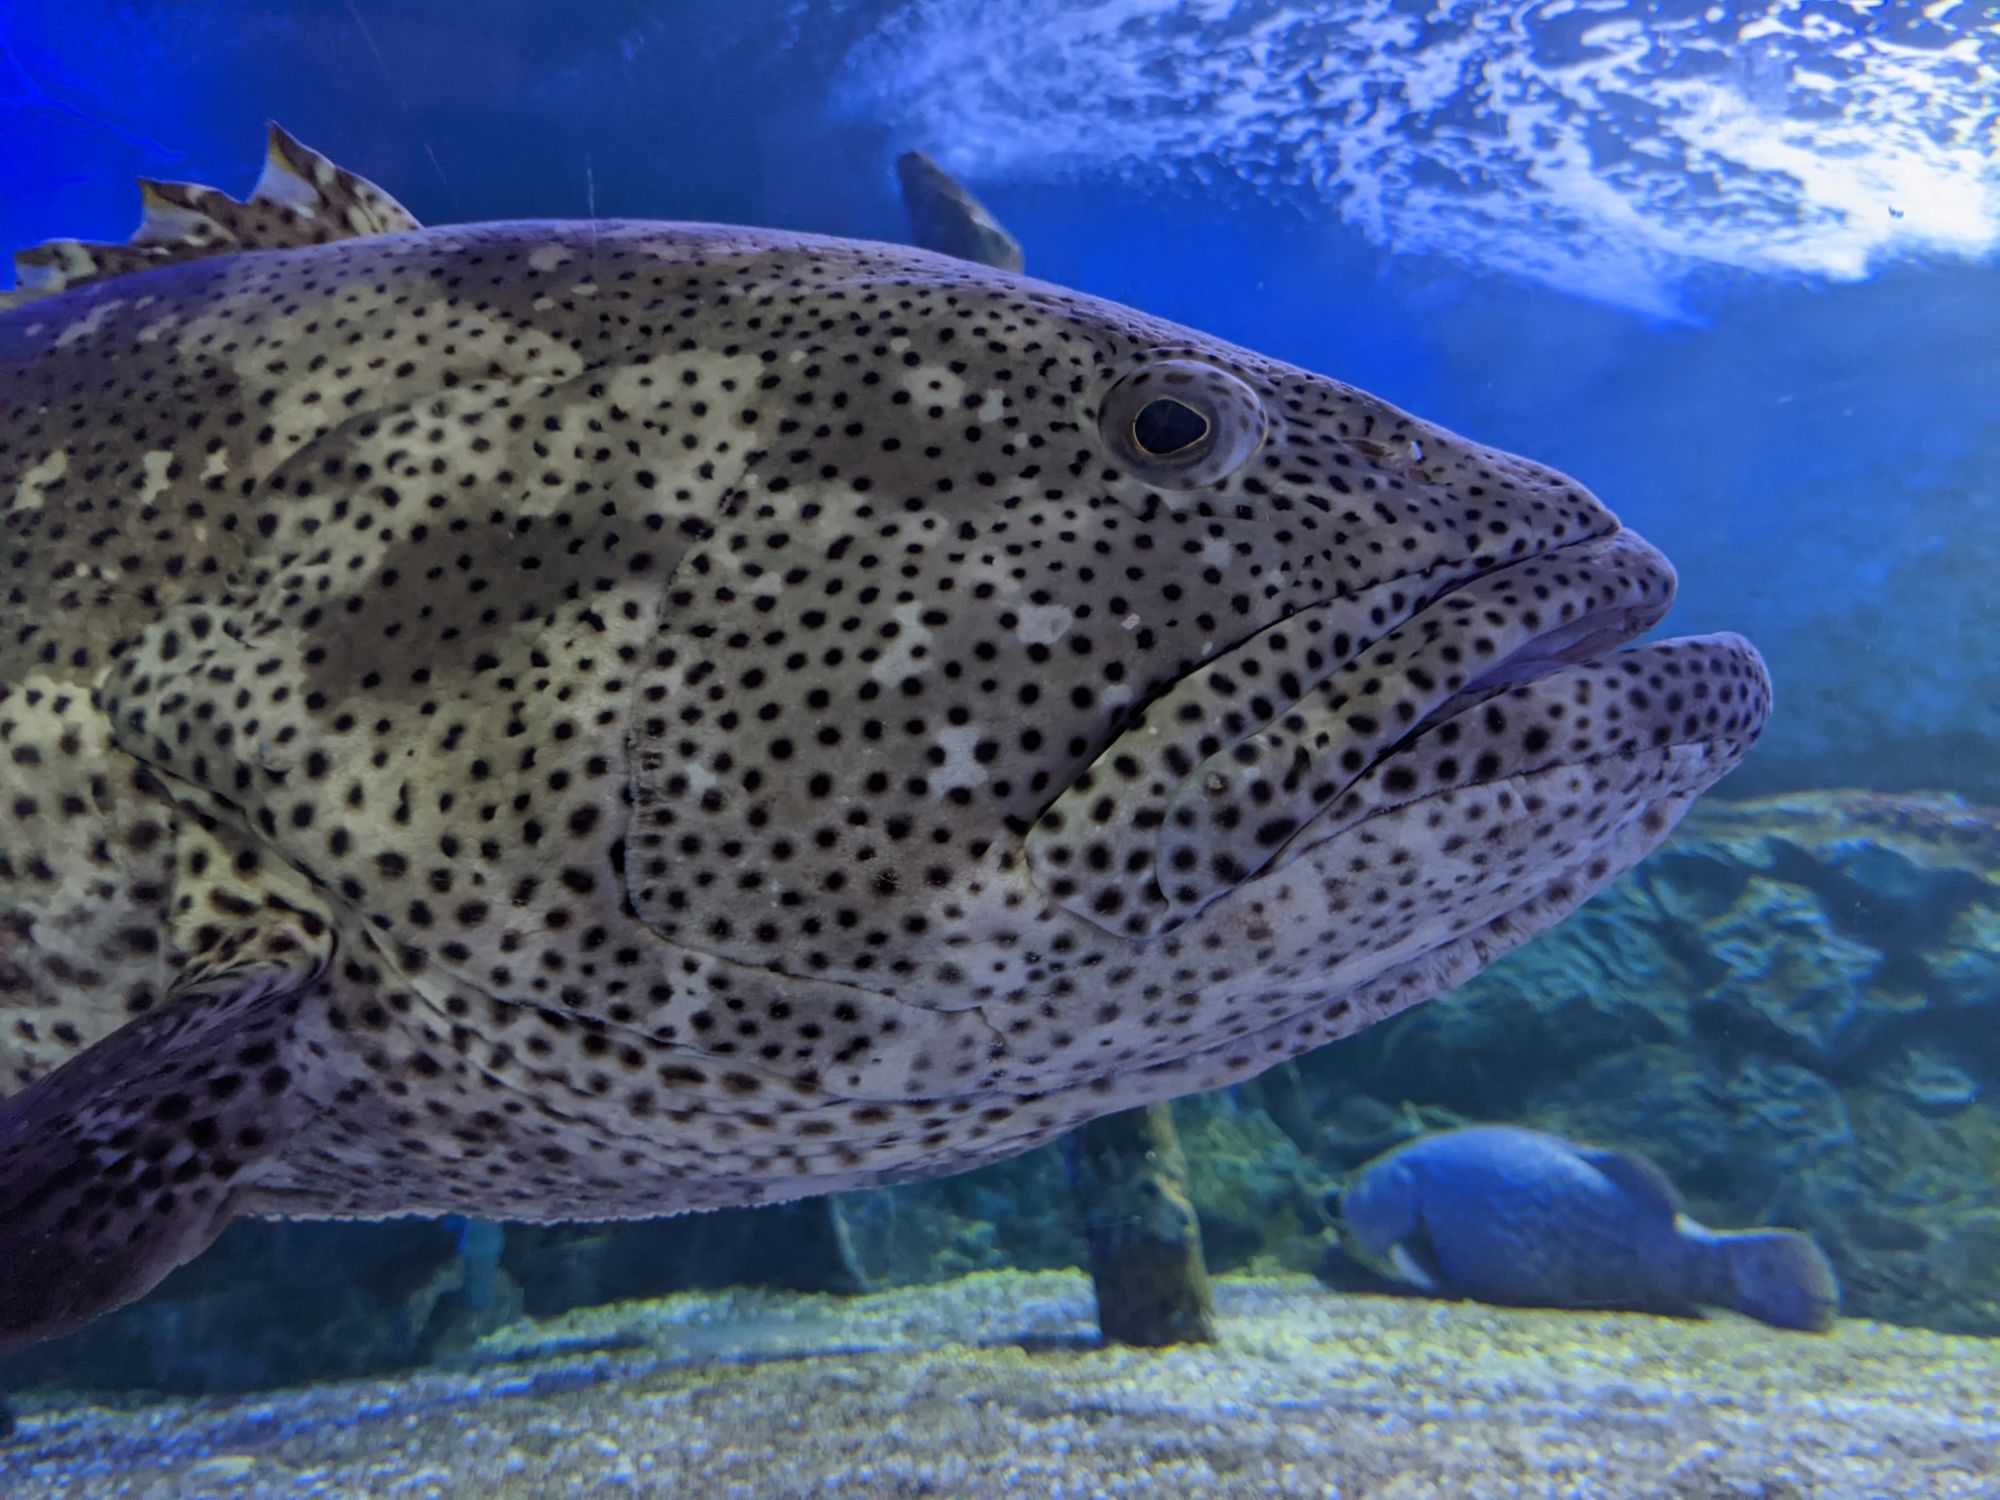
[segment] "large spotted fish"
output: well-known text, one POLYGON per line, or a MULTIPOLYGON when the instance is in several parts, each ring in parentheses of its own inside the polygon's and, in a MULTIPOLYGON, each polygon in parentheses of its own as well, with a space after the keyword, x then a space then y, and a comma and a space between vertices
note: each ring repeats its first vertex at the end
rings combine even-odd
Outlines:
POLYGON ((9 1099, 0 1106, 0 1342, 46 1337, 142 1292, 239 1216, 602 1218, 763 1201, 948 1172, 1023 1150, 1097 1114, 1239 1079, 1437 993, 1558 919, 1643 855, 1756 738, 1769 707, 1761 661, 1733 635, 1621 648, 1661 618, 1674 590, 1668 563, 1567 476, 1449 435, 1352 388, 1087 296, 915 250, 734 228, 638 221, 420 227, 380 192, 278 134, 253 198, 153 183, 132 244, 31 250, 0 326, 0 980, 9 1099))

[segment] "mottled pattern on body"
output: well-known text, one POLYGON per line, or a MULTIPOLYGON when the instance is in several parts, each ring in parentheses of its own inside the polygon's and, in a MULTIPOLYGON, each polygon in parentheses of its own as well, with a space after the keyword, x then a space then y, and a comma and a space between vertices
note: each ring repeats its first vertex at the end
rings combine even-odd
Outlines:
MULTIPOLYGON (((1565 913, 1641 856, 1754 739, 1769 707, 1761 663, 1733 636, 1610 652, 1665 613, 1672 571, 1566 476, 1456 438, 1349 387, 1085 296, 913 250, 723 227, 646 222, 454 226, 186 262, 90 284, 0 313, 0 993, 13 1098, 0 1119, 0 1193, 44 1242, 124 1261, 192 1253, 233 1214, 618 1216, 757 1201, 954 1170, 1036 1145, 1092 1114, 1239 1079, 1445 989, 1565 913)), ((2 1309, 14 1330, 47 1331, 21 1291, 2 1309)))

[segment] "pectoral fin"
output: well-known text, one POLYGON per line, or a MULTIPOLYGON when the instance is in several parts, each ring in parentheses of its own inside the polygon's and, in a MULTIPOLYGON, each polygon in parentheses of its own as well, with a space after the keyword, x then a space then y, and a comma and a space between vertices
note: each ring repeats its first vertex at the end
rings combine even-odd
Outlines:
POLYGON ((205 1249, 233 1218, 240 1193, 281 1145, 283 1113, 291 1087, 293 1019, 317 968, 316 955, 296 951, 252 959, 184 980, 158 1005, 0 1105, 0 1350, 56 1335, 142 1295, 178 1266, 205 1249))
POLYGON ((1428 1246, 1413 1241, 1399 1241, 1390 1248, 1388 1258, 1391 1269, 1398 1278, 1427 1293, 1435 1295, 1443 1293, 1443 1282, 1428 1252, 1428 1246))

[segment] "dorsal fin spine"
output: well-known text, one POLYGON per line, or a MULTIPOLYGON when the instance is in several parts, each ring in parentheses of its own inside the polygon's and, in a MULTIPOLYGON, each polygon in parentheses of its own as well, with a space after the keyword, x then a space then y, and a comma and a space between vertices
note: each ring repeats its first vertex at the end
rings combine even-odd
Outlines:
POLYGON ((297 214, 310 215, 319 209, 323 201, 319 186, 314 180, 314 163, 322 163, 330 167, 331 163, 299 142, 274 121, 267 124, 267 144, 263 169, 248 201, 269 203, 287 208, 297 214))
POLYGON ((418 229, 419 222, 385 191, 306 146, 273 122, 268 127, 264 169, 249 197, 240 201, 208 185, 140 179, 142 221, 125 245, 56 239, 20 252, 14 258, 16 289, 0 295, 0 311, 119 275, 226 253, 283 248, 418 229))

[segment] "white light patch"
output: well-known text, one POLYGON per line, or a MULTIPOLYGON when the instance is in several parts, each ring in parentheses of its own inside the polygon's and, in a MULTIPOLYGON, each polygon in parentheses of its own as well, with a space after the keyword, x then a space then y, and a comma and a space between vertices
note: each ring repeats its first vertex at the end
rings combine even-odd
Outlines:
POLYGON ((174 462, 174 456, 169 450, 151 450, 143 455, 141 462, 141 481, 138 492, 138 500, 141 505, 150 505, 167 487, 169 482, 168 473, 174 462))
POLYGON ((21 475, 7 506, 8 511, 29 511, 42 509, 45 504, 47 487, 65 476, 69 463, 69 454, 58 449, 21 475))
POLYGON ((924 774, 933 795, 941 795, 957 788, 974 788, 984 785, 989 780, 986 768, 975 758, 975 748, 983 733, 976 724, 941 729, 933 736, 933 743, 945 752, 946 758, 942 765, 930 768, 924 774))
POLYGON ((906 677, 920 674, 934 636, 920 619, 927 606, 917 600, 897 605, 891 615, 898 628, 894 637, 876 640, 881 654, 870 666, 869 677, 874 681, 887 686, 894 685, 906 677))
POLYGON ((1024 605, 1015 608, 1019 621, 1014 634, 1024 643, 1030 645, 1053 645, 1065 635, 1074 623, 1074 611, 1059 605, 1024 605))
POLYGON ((920 365, 902 369, 899 384, 921 408, 937 404, 954 411, 962 407, 966 391, 964 380, 944 366, 920 365))
POLYGON ((124 299, 109 299, 96 305, 86 315, 67 324, 54 340, 55 347, 65 347, 73 343, 96 334, 114 311, 124 308, 127 304, 124 299))
POLYGON ((1226 537, 1212 537, 1203 543, 1199 556, 1202 562, 1208 567, 1220 570, 1228 569, 1236 555, 1235 545, 1226 537))
POLYGON ((530 270, 540 273, 552 272, 569 263, 574 257, 568 246, 558 243, 550 243, 539 246, 528 254, 527 263, 530 270))

